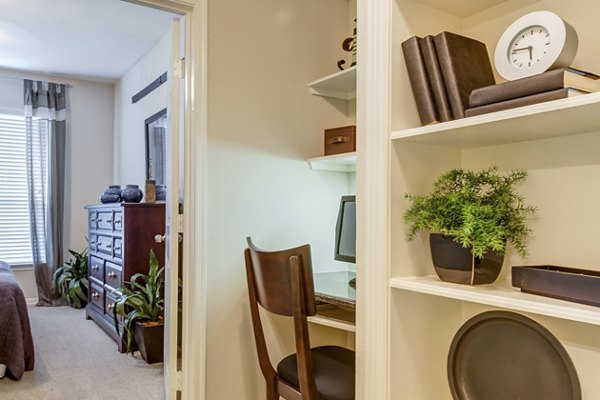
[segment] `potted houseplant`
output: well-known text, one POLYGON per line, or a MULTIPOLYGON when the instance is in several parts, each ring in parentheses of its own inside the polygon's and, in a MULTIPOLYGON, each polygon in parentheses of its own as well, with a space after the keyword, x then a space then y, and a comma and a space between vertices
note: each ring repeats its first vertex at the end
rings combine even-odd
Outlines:
POLYGON ((58 268, 53 275, 53 286, 61 296, 67 299, 72 307, 77 308, 81 308, 85 307, 88 301, 88 289, 89 285, 88 276, 88 260, 87 249, 81 252, 77 252, 73 250, 68 250, 72 257, 63 266, 58 268))
POLYGON ((442 280, 473 285, 491 283, 496 279, 501 269, 507 243, 511 243, 523 258, 527 255, 526 243, 531 231, 526 222, 527 217, 535 214, 535 207, 524 204, 524 198, 514 188, 525 179, 528 174, 522 170, 509 171, 503 174, 498 171, 496 166, 477 172, 460 169, 454 169, 443 174, 435 181, 432 193, 424 196, 407 194, 405 196, 412 204, 404 214, 404 218, 409 227, 406 239, 413 240, 421 229, 430 231, 430 241, 432 257, 436 272, 442 280))
POLYGON ((117 299, 113 309, 115 328, 127 345, 127 351, 133 354, 134 346, 134 339, 141 356, 147 363, 154 363, 163 361, 164 315, 164 267, 159 268, 157 257, 151 249, 149 261, 149 271, 147 275, 139 273, 133 275, 130 282, 124 282, 121 288, 121 294, 117 299), (119 330, 118 315, 123 317, 123 330, 119 330))

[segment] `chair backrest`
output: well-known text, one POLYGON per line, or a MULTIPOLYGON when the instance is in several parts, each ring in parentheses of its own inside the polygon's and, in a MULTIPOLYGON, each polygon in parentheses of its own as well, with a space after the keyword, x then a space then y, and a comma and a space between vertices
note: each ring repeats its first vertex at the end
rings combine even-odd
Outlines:
POLYGON ((250 238, 247 238, 249 248, 245 250, 246 269, 253 328, 260 366, 267 383, 268 399, 279 397, 278 387, 282 382, 273 368, 269 356, 258 308, 258 303, 265 309, 273 313, 293 317, 298 367, 298 374, 300 386, 299 396, 294 398, 311 400, 319 398, 317 391, 310 349, 310 342, 307 323, 307 315, 316 315, 316 309, 311 262, 310 245, 305 245, 291 249, 271 252, 263 251, 255 247, 250 238))
POLYGON ((311 259, 310 245, 305 245, 290 249, 269 252, 258 249, 252 242, 250 238, 247 238, 251 263, 250 267, 252 271, 257 300, 262 307, 271 312, 281 315, 293 316, 292 279, 292 270, 289 258, 297 257, 299 266, 300 278, 300 290, 303 290, 302 296, 303 300, 303 314, 309 316, 315 315, 316 311, 314 288, 311 259))

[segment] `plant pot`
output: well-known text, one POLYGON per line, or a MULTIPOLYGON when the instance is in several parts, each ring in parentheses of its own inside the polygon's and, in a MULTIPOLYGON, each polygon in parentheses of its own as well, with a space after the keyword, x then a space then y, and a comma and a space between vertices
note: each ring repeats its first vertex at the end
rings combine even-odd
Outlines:
POLYGON ((439 278, 443 281, 471 285, 489 284, 494 282, 497 278, 501 270, 504 257, 490 250, 485 253, 483 258, 474 257, 470 248, 461 247, 462 245, 441 234, 432 234, 430 236, 430 241, 431 255, 435 270, 439 278))
POLYGON ((151 364, 163 361, 163 357, 164 325, 161 323, 144 323, 136 322, 134 328, 134 338, 141 356, 147 363, 151 364))

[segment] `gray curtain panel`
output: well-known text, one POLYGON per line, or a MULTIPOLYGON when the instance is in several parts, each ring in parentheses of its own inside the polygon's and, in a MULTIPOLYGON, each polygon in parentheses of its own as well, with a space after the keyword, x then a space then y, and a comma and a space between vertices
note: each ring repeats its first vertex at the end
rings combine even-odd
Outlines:
POLYGON ((38 81, 24 80, 24 91, 27 145, 27 172, 29 199, 31 241, 34 269, 39 301, 37 306, 54 306, 67 304, 52 287, 52 277, 55 271, 63 262, 63 237, 65 158, 67 109, 66 86, 38 81))

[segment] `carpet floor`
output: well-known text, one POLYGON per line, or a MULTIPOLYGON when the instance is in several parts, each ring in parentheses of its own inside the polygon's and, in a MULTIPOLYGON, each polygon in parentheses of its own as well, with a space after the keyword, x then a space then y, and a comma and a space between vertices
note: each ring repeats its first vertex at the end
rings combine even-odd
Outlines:
POLYGON ((27 371, 19 382, 6 378, 0 379, 0 399, 7 400, 164 400, 163 363, 150 365, 145 363, 136 352, 135 357, 119 353, 113 340, 91 320, 85 320, 85 310, 77 310, 70 307, 29 307, 29 313, 35 349, 35 367, 33 371, 27 371))

